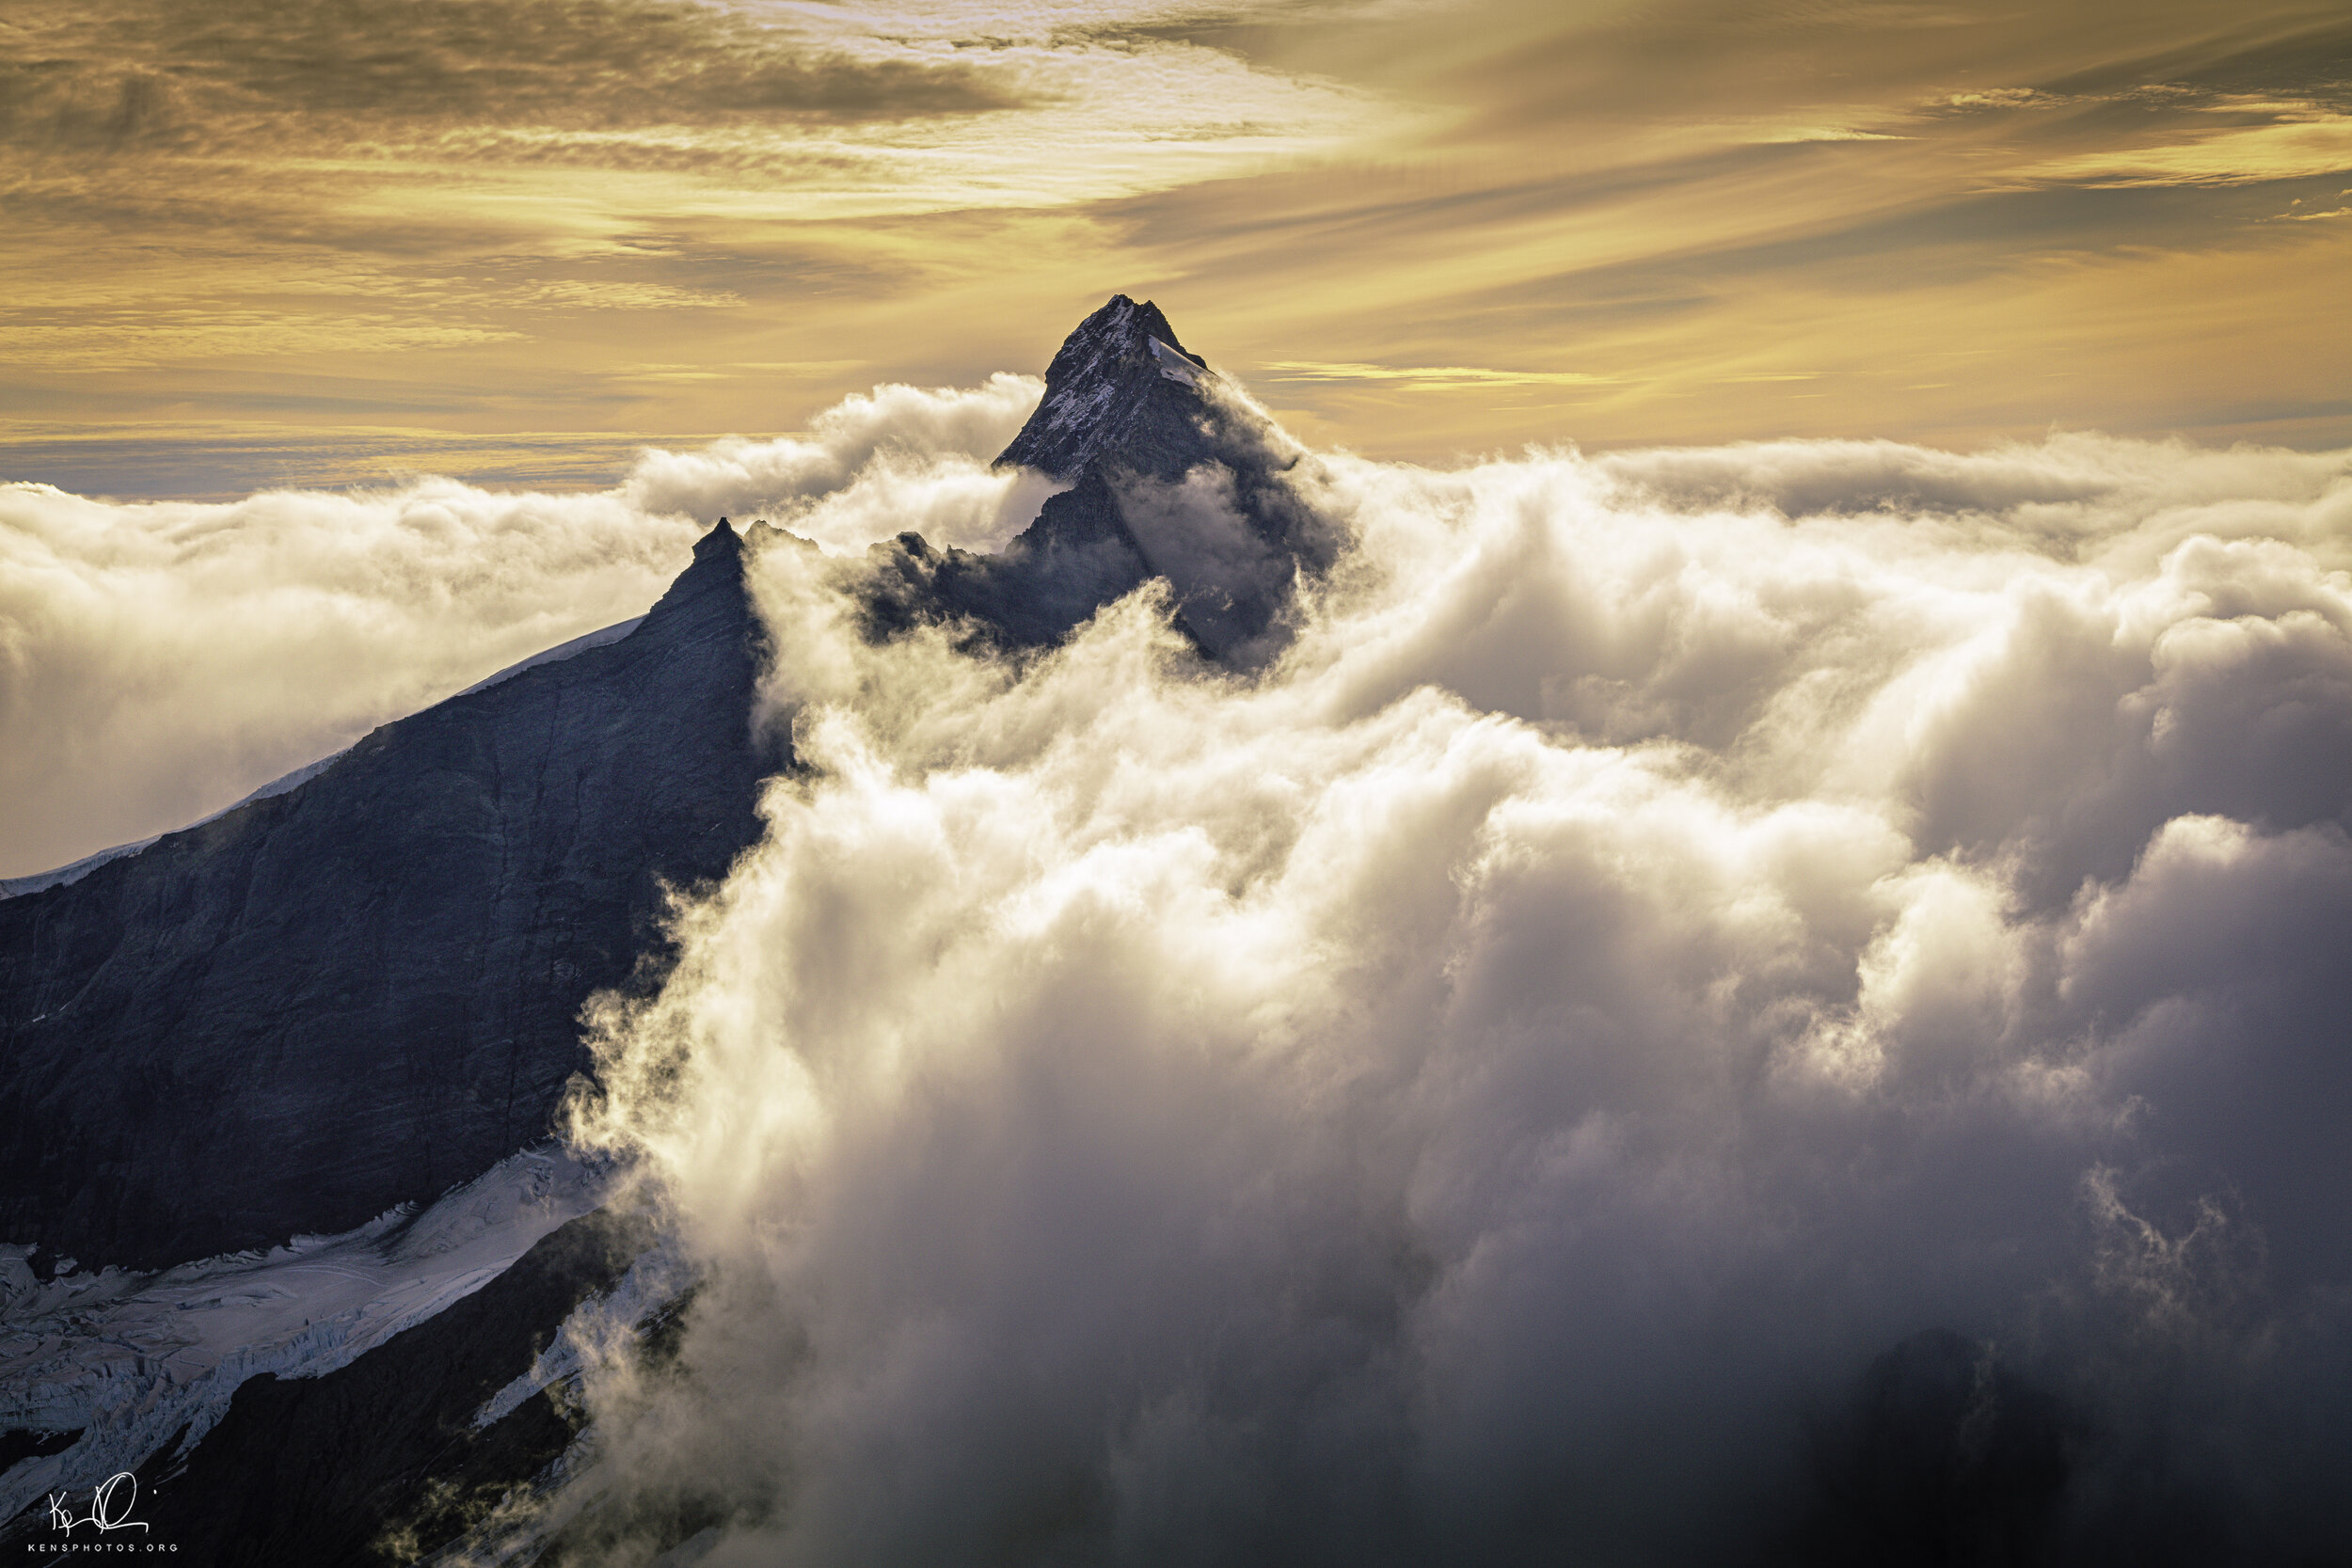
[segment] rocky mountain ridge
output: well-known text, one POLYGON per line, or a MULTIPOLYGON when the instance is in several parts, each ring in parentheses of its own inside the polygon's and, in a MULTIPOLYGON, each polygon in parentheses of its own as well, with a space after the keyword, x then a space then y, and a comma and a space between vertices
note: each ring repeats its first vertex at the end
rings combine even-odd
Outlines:
MULTIPOLYGON (((770 628, 754 604, 754 559, 786 536, 720 520, 648 614, 541 655, 268 786, 215 817, 0 898, 0 1299, 26 1386, 0 1386, 11 1482, 87 1488, 121 1465, 136 1467, 159 1522, 208 1560, 270 1560, 290 1548, 373 1560, 396 1518, 420 1544, 449 1538, 471 1516, 420 1498, 501 1495, 569 1449, 571 1416, 534 1395, 452 1449, 442 1429, 525 1370, 568 1310, 624 1268, 644 1236, 607 1215, 548 1236, 516 1261, 431 1284, 432 1314, 411 1323, 399 1290, 319 1327, 297 1280, 317 1258, 361 1258, 363 1275, 405 1271, 404 1236, 443 1223, 461 1188, 544 1140, 567 1080, 587 1066, 579 1013, 594 991, 651 986, 667 964, 666 890, 709 884, 757 839, 761 781, 793 763, 788 743, 754 732, 755 700, 770 628), (202 1388, 156 1349, 186 1328, 163 1288, 184 1275, 269 1293, 280 1347, 215 1344, 202 1388), (165 1417, 194 1400, 221 1421, 183 1452, 165 1417), (335 1346, 393 1321, 411 1325, 352 1359, 335 1346), (324 1461, 281 1464, 282 1433, 298 1429, 324 1461), (137 1401, 151 1418, 133 1422, 107 1401, 137 1401)), ((1157 308, 1119 295, 1086 320, 1054 357, 1042 404, 1000 458, 1069 482, 1001 554, 936 550, 912 532, 874 549, 853 577, 873 636, 950 622, 982 653, 1045 646, 1153 577, 1167 578, 1182 624, 1206 656, 1246 664, 1277 644, 1293 583, 1331 553, 1294 490, 1298 450, 1183 344, 1157 308)), ((198 1303, 226 1334, 225 1299, 198 1303)), ((9 1540, 38 1535, 23 1512, 9 1540)))
POLYGON ((755 741, 750 718, 761 633, 745 588, 742 541, 723 523, 697 546, 694 562, 630 635, 379 728, 310 780, 100 866, 74 883, 0 902, 0 1240, 39 1243, 47 1258, 147 1268, 356 1227, 401 1201, 428 1198, 539 1139, 567 1077, 586 1065, 576 1015, 593 990, 623 984, 661 948, 662 887, 718 879, 756 835, 756 782, 787 759, 755 741))
MULTIPOLYGON (((38 1243, 45 1259, 147 1268, 356 1227, 398 1202, 426 1200, 543 1135, 567 1076, 585 1066, 576 1018, 586 996, 661 961, 661 887, 719 878, 755 837, 757 780, 789 759, 750 735, 761 628, 745 583, 746 555, 779 534, 755 523, 747 543, 723 518, 643 624, 606 628, 394 724, 209 820, 0 904, 0 1241, 38 1243)), ((995 648, 1043 646, 1155 576, 1168 580, 1181 623, 1207 655, 1247 664, 1274 645, 1297 571, 1320 569, 1331 549, 1292 488, 1298 449, 1183 344, 1157 307, 1118 294, 1078 325, 1053 358, 1041 404, 999 458, 1071 481, 1001 554, 938 551, 912 532, 872 551, 862 593, 874 633, 950 620, 995 648)))

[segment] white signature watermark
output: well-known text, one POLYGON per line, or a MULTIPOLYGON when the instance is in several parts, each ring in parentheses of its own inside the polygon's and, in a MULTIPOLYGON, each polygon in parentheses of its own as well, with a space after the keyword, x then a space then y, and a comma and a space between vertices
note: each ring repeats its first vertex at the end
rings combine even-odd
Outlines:
POLYGON ((121 1471, 91 1488, 88 1513, 77 1517, 69 1502, 70 1493, 50 1493, 47 1501, 51 1528, 70 1533, 85 1524, 96 1528, 100 1540, 56 1544, 27 1544, 27 1549, 38 1552, 72 1551, 177 1551, 177 1544, 156 1542, 113 1542, 104 1538, 117 1530, 149 1531, 150 1524, 130 1517, 139 1489, 134 1474, 121 1471))

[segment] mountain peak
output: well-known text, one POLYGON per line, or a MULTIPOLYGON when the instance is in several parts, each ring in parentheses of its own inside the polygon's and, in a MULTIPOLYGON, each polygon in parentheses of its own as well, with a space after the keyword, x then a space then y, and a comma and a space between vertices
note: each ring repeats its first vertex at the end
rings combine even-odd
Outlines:
POLYGON ((1045 397, 1022 430, 995 461, 998 466, 1022 465, 1068 481, 1097 458, 1168 479, 1179 478, 1199 453, 1200 423, 1208 406, 1200 386, 1214 375, 1203 361, 1184 350, 1163 312, 1152 301, 1137 302, 1117 293, 1068 336, 1047 369, 1045 397))
POLYGON ((1041 469, 1068 486, 1045 499, 1035 520, 994 556, 933 550, 913 533, 878 546, 866 598, 868 624, 878 635, 953 616, 1004 645, 1037 646, 1057 641, 1100 609, 1155 578, 1168 581, 1178 622, 1205 655, 1245 666, 1268 655, 1285 634, 1278 622, 1300 570, 1322 571, 1335 556, 1336 539, 1295 492, 1290 475, 1302 454, 1267 416, 1184 347, 1157 306, 1117 293, 1069 335, 1048 367, 1045 398, 996 463, 1041 469))
POLYGON ((697 562, 714 554, 739 556, 743 553, 743 541, 727 517, 723 516, 693 545, 692 557, 697 562))

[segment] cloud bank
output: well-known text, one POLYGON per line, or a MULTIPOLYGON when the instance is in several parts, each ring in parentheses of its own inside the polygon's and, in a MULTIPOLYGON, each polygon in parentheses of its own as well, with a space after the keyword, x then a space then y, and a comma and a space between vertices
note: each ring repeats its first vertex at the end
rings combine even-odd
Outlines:
POLYGON ((627 1563, 698 1532, 708 1561, 1924 1560, 1997 1533, 2053 1561, 2324 1559, 2352 1544, 2328 1487, 2346 1453, 2352 998, 2352 456, 2064 436, 1970 454, 1861 440, 1526 456, 1441 471, 1329 456, 1300 467, 1299 498, 1348 545, 1298 605, 1288 650, 1248 678, 1201 666, 1147 592, 1041 660, 992 664, 928 636, 868 646, 840 595, 866 544, 904 529, 982 548, 1023 526, 1043 490, 984 467, 1038 394, 1003 376, 961 392, 885 386, 819 415, 805 436, 648 454, 603 495, 506 495, 436 479, 349 496, 275 491, 228 506, 115 505, 29 485, 0 488, 8 830, 19 871, 182 821, 546 644, 644 610, 711 514, 771 516, 828 546, 761 554, 756 581, 779 650, 767 692, 809 767, 770 789, 767 839, 713 899, 679 911, 685 961, 658 999, 593 1018, 607 1098, 581 1102, 581 1139, 631 1152, 702 1279, 671 1371, 613 1357, 589 1386, 599 1481, 574 1555, 627 1563))
POLYGON ((115 503, 33 484, 0 484, 0 877, 43 871, 101 848, 184 826, 266 782, 557 642, 644 612, 685 562, 692 542, 716 515, 768 515, 846 551, 912 527, 946 542, 991 547, 1026 524, 1052 486, 986 467, 1041 394, 1036 379, 1003 375, 967 391, 882 386, 818 415, 807 437, 721 443, 696 453, 645 451, 616 489, 590 495, 513 494, 429 476, 376 491, 267 491, 230 504, 115 503))
POLYGON ((990 664, 927 635, 870 647, 843 610, 839 558, 771 548, 757 568, 778 653, 769 689, 807 768, 771 786, 766 840, 715 896, 678 911, 685 958, 659 997, 595 1015, 602 1089, 579 1102, 580 1140, 632 1154, 704 1277, 671 1372, 615 1362, 590 1386, 605 1503, 569 1540, 581 1560, 637 1561, 692 1535, 706 1563, 1944 1560, 2278 1560, 2352 1547, 2330 1481, 2351 1466, 2348 982, 2352 968, 2352 456, 2067 437, 1970 455, 1858 441, 1520 458, 1441 472, 1331 457, 1298 483, 1350 547, 1301 601, 1289 651, 1248 679, 1201 666, 1147 590, 1041 660, 990 664))

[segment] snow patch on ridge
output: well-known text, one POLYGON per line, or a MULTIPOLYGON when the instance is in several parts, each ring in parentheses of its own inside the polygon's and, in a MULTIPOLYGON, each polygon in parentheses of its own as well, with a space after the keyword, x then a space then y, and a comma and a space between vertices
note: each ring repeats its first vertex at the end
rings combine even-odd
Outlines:
POLYGON ((60 867, 10 879, 0 879, 0 898, 14 897, 74 882, 114 860, 135 854, 153 845, 163 835, 157 834, 103 849, 60 867))
MULTIPOLYGON (((16 896, 74 882, 112 861, 135 855, 157 843, 165 834, 157 834, 102 850, 59 868, 14 879, 0 879, 0 897, 16 896)), ((321 773, 349 751, 347 747, 294 769, 262 785, 240 800, 199 818, 175 832, 182 832, 205 825, 245 806, 289 793, 321 773)))
POLYGON ((634 631, 645 617, 641 615, 593 631, 529 657, 488 676, 454 694, 461 697, 485 690, 533 668, 568 659, 580 654, 621 641, 634 631))
POLYGON ((1147 336, 1148 346, 1162 376, 1188 387, 1197 386, 1204 371, 1203 367, 1154 336, 1147 336))

